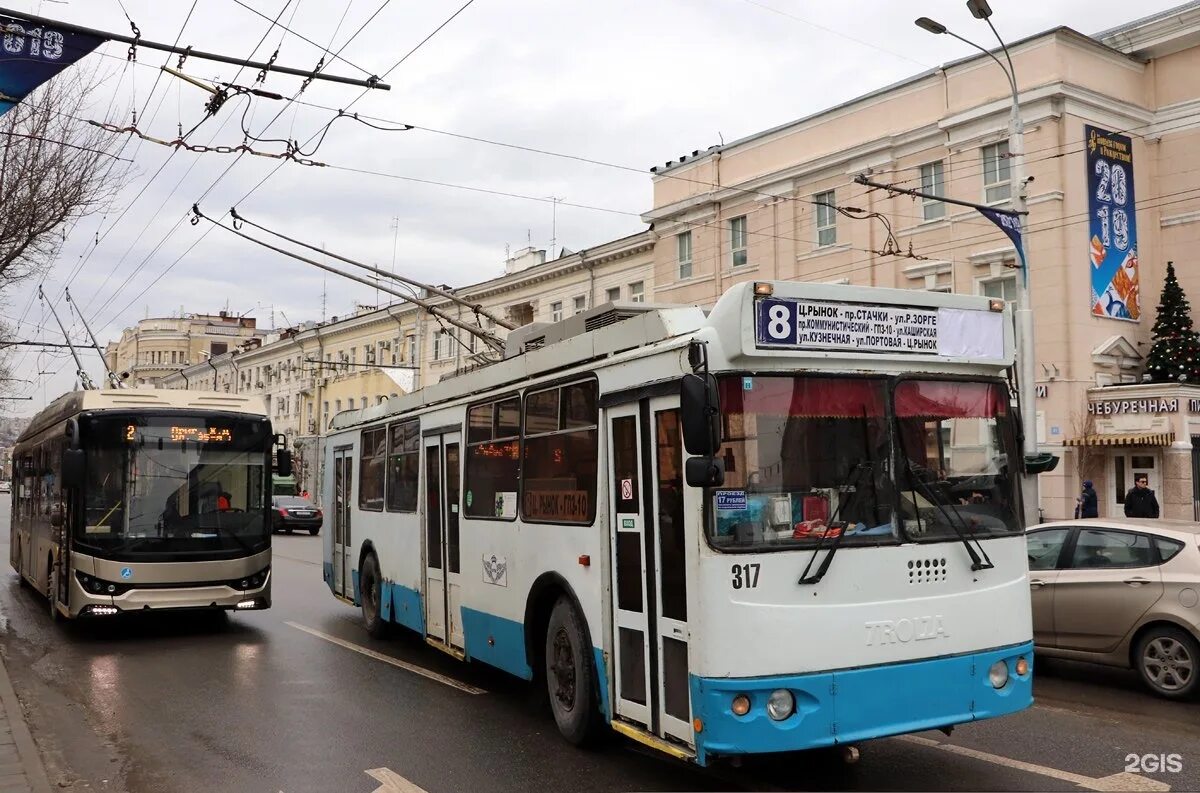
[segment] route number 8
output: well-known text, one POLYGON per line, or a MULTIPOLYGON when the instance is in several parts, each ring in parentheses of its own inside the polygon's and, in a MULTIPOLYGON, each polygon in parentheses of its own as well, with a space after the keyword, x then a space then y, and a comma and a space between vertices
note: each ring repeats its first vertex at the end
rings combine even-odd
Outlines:
POLYGON ((768 322, 767 331, 771 338, 777 340, 789 339, 792 334, 792 327, 790 310, 784 305, 776 304, 770 306, 768 310, 768 322))

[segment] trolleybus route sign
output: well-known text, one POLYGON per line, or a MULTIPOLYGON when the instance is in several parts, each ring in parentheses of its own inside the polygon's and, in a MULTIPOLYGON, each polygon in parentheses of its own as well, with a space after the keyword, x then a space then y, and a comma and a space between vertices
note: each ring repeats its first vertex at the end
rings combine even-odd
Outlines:
POLYGON ((758 301, 756 315, 756 344, 760 347, 799 347, 874 352, 938 353, 938 326, 939 312, 935 309, 890 306, 843 304, 815 301, 773 298, 758 301))

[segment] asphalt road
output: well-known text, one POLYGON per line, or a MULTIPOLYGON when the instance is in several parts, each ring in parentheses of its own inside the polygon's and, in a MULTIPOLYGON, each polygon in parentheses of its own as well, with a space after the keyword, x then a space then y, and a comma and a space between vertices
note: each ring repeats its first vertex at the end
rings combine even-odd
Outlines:
MULTIPOLYGON (((360 627, 356 610, 332 599, 321 580, 319 536, 276 537, 273 609, 234 616, 227 620, 160 618, 52 625, 43 598, 18 586, 15 572, 0 573, 0 648, 53 782, 63 789, 118 791, 258 791, 262 792, 416 790, 382 784, 389 772, 430 793, 527 791, 816 790, 1200 790, 1200 705, 1163 702, 1143 692, 1133 674, 1049 661, 1037 666, 1036 707, 1020 715, 959 728, 950 738, 938 733, 864 743, 860 762, 847 766, 833 753, 790 755, 746 762, 741 768, 698 769, 657 756, 617 737, 598 750, 580 751, 562 741, 528 685, 483 667, 462 664, 410 637, 371 641, 360 627), (1130 755, 1180 755, 1181 772, 1122 776, 1130 755), (476 687, 485 693, 468 693, 456 684, 476 687), (330 638, 373 652, 365 655, 330 638)), ((0 547, 8 547, 8 498, 0 496, 0 547)))

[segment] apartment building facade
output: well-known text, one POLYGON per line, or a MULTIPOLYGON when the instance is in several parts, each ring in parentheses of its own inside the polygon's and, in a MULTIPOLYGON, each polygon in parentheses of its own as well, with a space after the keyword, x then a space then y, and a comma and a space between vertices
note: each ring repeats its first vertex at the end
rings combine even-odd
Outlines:
POLYGON ((181 312, 180 316, 146 318, 141 320, 133 327, 124 329, 119 339, 107 343, 104 354, 107 367, 133 385, 152 386, 168 375, 209 358, 224 355, 250 339, 262 339, 268 331, 258 328, 255 318, 234 316, 223 311, 216 314, 188 314, 181 312))

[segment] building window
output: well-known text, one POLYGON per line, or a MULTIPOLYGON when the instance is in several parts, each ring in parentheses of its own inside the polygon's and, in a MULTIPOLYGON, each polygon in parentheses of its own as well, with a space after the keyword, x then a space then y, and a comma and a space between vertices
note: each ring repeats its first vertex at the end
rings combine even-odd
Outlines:
POLYGON ((516 519, 520 454, 519 449, 520 400, 516 396, 472 407, 468 411, 468 431, 466 451, 464 490, 471 495, 465 502, 465 515, 475 518, 516 519))
POLYGON ((550 304, 551 316, 551 322, 559 322, 562 320, 563 312, 563 305, 561 301, 555 301, 550 304))
POLYGON ((415 366, 418 362, 418 348, 416 336, 410 333, 406 338, 408 355, 408 363, 415 366))
POLYGON ((982 148, 983 165, 983 173, 985 192, 985 203, 991 203, 1005 200, 1011 197, 1009 146, 1007 141, 1003 141, 982 148))
POLYGON ((391 424, 388 429, 387 510, 393 512, 417 512, 419 470, 419 444, 420 438, 419 421, 414 420, 391 424))
MULTIPOLYGON (((920 166, 921 186, 922 192, 944 198, 944 164, 938 161, 920 166)), ((927 221, 942 218, 946 215, 946 206, 944 202, 935 199, 926 198, 922 199, 923 218, 927 221)))
POLYGON ((594 520, 597 480, 598 438, 596 381, 589 381, 532 393, 526 396, 524 420, 524 470, 522 474, 522 515, 523 519, 561 523, 590 523, 594 520))
POLYGON ((620 287, 613 287, 606 290, 606 302, 610 302, 610 303, 619 301, 621 297, 621 292, 620 287))
POLYGON ((576 314, 583 313, 586 309, 586 305, 587 301, 586 296, 581 295, 575 297, 573 302, 574 312, 576 314))
POLYGON ((365 430, 361 433, 360 444, 359 499, 359 509, 371 511, 384 511, 384 489, 386 442, 386 430, 381 427, 375 429, 365 430))
POLYGON ((454 337, 452 332, 444 330, 436 330, 433 335, 433 360, 440 360, 453 358, 454 337))
POLYGON ((686 231, 676 235, 677 245, 678 275, 679 279, 684 279, 691 278, 693 273, 692 260, 692 231, 686 231))
POLYGON ((335 412, 341 412, 342 408, 342 402, 340 398, 335 401, 335 412))
POLYGON ((837 239, 836 232, 836 198, 835 191, 827 191, 814 195, 813 201, 816 205, 816 220, 817 242, 819 248, 836 244, 837 239))
POLYGON ((330 411, 330 404, 328 400, 323 401, 323 413, 325 420, 328 420, 329 415, 330 411))
POLYGON ((364 409, 367 407, 368 403, 367 397, 363 396, 360 399, 360 409, 364 409))
POLYGON ((1017 283, 1015 274, 981 282, 981 293, 990 298, 999 298, 1011 303, 1015 303, 1017 296, 1017 283))
POLYGON ((639 281, 629 285, 630 297, 630 301, 636 303, 641 303, 645 301, 644 288, 644 282, 639 281))
POLYGON ((211 355, 214 357, 225 354, 228 350, 228 344, 223 342, 212 342, 210 348, 211 355))
POLYGON ((746 238, 747 220, 745 215, 729 220, 732 264, 738 266, 745 265, 747 261, 747 245, 746 238))
POLYGON ((391 344, 390 355, 390 362, 392 366, 396 366, 399 363, 398 358, 400 354, 401 347, 400 344, 401 340, 398 336, 393 339, 391 344))

